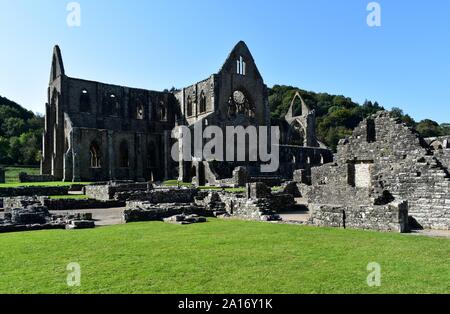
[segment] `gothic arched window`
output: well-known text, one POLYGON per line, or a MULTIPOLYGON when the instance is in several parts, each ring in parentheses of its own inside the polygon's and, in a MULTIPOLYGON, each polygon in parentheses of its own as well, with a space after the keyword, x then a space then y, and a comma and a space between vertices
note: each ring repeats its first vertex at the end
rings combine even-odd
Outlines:
POLYGON ((187 102, 187 116, 189 117, 193 115, 193 110, 192 101, 190 97, 188 97, 187 102))
POLYGON ((202 90, 200 98, 200 112, 202 113, 206 112, 206 97, 204 92, 202 90))
POLYGON ((144 118, 144 106, 140 104, 135 108, 137 108, 136 117, 139 120, 143 120, 144 118))
POLYGON ((80 112, 89 112, 90 110, 90 97, 88 91, 85 89, 84 88, 81 92, 80 99, 80 112))
POLYGON ((128 168, 129 166, 129 153, 128 144, 125 140, 121 142, 119 149, 119 164, 121 168, 128 168))
POLYGON ((167 111, 165 105, 163 101, 161 101, 160 104, 160 120, 167 120, 167 111))
POLYGON ((90 146, 90 164, 91 168, 101 168, 101 155, 99 147, 97 143, 96 142, 92 142, 90 146))

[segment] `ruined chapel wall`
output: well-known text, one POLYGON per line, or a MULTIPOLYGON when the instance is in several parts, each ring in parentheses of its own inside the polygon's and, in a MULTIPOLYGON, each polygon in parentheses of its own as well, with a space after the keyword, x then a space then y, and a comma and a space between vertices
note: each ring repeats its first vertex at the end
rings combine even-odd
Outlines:
POLYGON ((383 191, 388 191, 399 200, 407 200, 409 205, 409 213, 423 226, 427 228, 446 229, 450 227, 450 202, 448 173, 441 167, 430 152, 423 144, 423 140, 414 132, 396 120, 386 113, 380 113, 375 118, 375 137, 372 142, 367 139, 367 120, 363 122, 355 131, 353 136, 347 141, 339 145, 336 157, 337 165, 328 165, 313 170, 313 187, 310 194, 312 203, 327 204, 360 205, 373 203, 376 199, 383 195, 383 191), (362 188, 355 187, 349 176, 356 175, 352 171, 353 165, 358 165, 366 163, 369 170, 366 187, 362 188))

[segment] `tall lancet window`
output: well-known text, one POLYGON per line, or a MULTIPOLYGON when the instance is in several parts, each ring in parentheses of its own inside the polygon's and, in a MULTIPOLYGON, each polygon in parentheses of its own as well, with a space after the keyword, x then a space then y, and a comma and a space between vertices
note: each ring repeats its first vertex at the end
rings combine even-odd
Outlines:
POLYGON ((244 75, 246 75, 246 64, 244 60, 243 62, 243 58, 241 55, 238 61, 237 59, 237 74, 244 75))

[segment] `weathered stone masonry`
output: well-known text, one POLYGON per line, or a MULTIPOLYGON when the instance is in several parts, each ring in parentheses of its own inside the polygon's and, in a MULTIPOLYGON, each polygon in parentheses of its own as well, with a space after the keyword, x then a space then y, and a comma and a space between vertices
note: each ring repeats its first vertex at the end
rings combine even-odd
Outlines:
MULTIPOLYGON (((244 162, 222 161, 215 163, 205 158, 175 162, 171 157, 171 149, 176 140, 171 138, 171 131, 178 126, 192 127, 195 123, 204 126, 216 126, 224 130, 229 126, 271 126, 267 87, 246 44, 241 41, 232 50, 221 69, 204 80, 180 90, 158 92, 103 83, 70 77, 66 75, 61 53, 58 46, 54 47, 46 110, 41 173, 55 180, 81 182, 114 180, 159 181, 178 178, 187 182, 194 181, 197 185, 220 184, 222 180, 231 178, 233 170, 239 166, 245 166, 251 177, 259 175, 260 160, 251 165, 248 160, 244 162)), ((294 170, 332 161, 332 153, 315 138, 315 114, 297 94, 286 117, 275 123, 281 127, 281 167, 277 174, 290 179, 294 170)), ((24 179, 43 180, 42 176, 24 179)), ((273 135, 268 131, 267 138, 273 135)))
MULTIPOLYGON (((364 121, 355 130, 351 137, 340 142, 334 163, 312 169, 312 186, 309 190, 308 197, 313 210, 312 221, 319 221, 318 217, 323 215, 321 205, 340 207, 342 211, 348 210, 361 213, 361 206, 369 206, 373 212, 379 211, 377 206, 386 206, 395 200, 400 203, 406 200, 409 213, 423 228, 442 229, 450 229, 450 177, 448 171, 433 153, 430 147, 418 133, 408 127, 386 112, 381 112, 364 121)), ((398 220, 402 220, 400 210, 398 220)))

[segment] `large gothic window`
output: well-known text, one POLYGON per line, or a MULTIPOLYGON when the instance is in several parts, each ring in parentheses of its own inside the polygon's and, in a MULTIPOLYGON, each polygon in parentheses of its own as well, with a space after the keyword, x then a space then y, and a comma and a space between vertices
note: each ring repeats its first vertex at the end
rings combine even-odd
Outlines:
POLYGON ((89 112, 90 110, 90 97, 88 91, 85 89, 84 88, 81 92, 80 99, 80 111, 83 112, 89 112))
POLYGON ((237 74, 244 75, 245 77, 246 73, 246 62, 244 61, 242 56, 241 55, 237 61, 237 74))
POLYGON ((204 91, 201 92, 200 101, 200 112, 202 113, 206 112, 206 97, 204 91))
POLYGON ((291 125, 291 126, 289 130, 288 137, 288 145, 301 146, 305 146, 305 134, 303 126, 297 121, 291 125))
POLYGON ((234 117, 239 114, 244 115, 248 117, 253 118, 255 117, 255 110, 254 106, 242 91, 236 90, 238 91, 234 91, 232 95, 229 99, 229 110, 228 114, 230 118, 234 117))
POLYGON ((138 104, 136 107, 137 112, 136 113, 136 118, 139 120, 143 120, 144 118, 144 106, 142 104, 138 104))
POLYGON ((119 149, 119 164, 121 168, 128 168, 129 166, 129 151, 128 144, 125 140, 121 142, 119 149))
POLYGON ((187 102, 187 116, 189 117, 193 115, 193 110, 192 101, 190 97, 188 97, 187 102))
POLYGON ((159 110, 160 120, 165 121, 167 120, 167 112, 165 104, 162 100, 159 105, 159 110))
POLYGON ((90 146, 90 162, 91 168, 101 168, 101 155, 99 147, 97 143, 96 142, 92 142, 90 146))
POLYGON ((303 114, 302 109, 302 103, 301 99, 297 94, 294 98, 293 103, 293 111, 292 113, 293 117, 300 116, 303 114))
POLYGON ((120 112, 120 103, 118 98, 115 94, 111 93, 106 95, 103 101, 103 113, 106 115, 118 115, 120 112))

